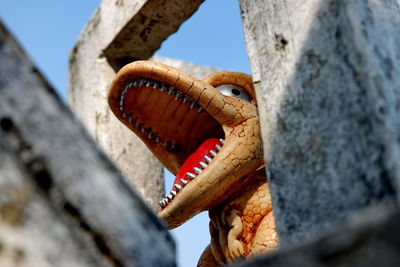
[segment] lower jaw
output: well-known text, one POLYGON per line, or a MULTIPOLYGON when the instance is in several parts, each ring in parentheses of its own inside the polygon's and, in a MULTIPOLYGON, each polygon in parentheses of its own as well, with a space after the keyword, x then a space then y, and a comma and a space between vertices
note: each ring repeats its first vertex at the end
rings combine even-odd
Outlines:
POLYGON ((159 203, 161 208, 165 208, 183 188, 205 169, 210 164, 212 160, 221 149, 224 143, 224 139, 210 138, 202 143, 196 150, 196 151, 189 156, 182 165, 176 175, 173 186, 169 194, 166 195, 159 203))

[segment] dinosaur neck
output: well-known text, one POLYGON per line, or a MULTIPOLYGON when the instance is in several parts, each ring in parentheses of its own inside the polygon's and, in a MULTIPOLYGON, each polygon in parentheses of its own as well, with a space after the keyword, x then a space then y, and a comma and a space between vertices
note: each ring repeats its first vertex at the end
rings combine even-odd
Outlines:
POLYGON ((265 216, 272 211, 272 204, 264 168, 262 168, 251 174, 249 174, 245 184, 237 190, 225 201, 209 211, 210 221, 211 243, 211 247, 214 255, 219 264, 229 263, 232 259, 237 258, 237 255, 232 255, 231 251, 243 251, 241 257, 245 257, 251 253, 251 249, 257 229, 265 216))

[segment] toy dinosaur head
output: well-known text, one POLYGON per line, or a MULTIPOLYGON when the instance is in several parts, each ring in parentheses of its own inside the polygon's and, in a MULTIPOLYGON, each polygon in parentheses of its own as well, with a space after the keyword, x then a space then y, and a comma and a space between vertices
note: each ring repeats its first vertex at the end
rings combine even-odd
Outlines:
POLYGON ((123 67, 117 74, 111 85, 108 98, 109 104, 116 117, 142 139, 147 146, 169 171, 177 176, 171 191, 160 202, 161 210, 158 216, 166 221, 169 228, 175 228, 201 211, 208 210, 224 201, 247 181, 247 175, 263 165, 262 147, 254 92, 251 77, 241 73, 225 72, 215 73, 201 80, 195 78, 174 68, 158 63, 146 61, 137 61, 123 67))

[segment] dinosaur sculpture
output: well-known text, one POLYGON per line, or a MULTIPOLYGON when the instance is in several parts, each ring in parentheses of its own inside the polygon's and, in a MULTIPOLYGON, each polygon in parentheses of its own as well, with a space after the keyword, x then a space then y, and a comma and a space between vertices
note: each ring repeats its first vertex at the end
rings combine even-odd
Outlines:
POLYGON ((166 168, 176 175, 172 190, 160 202, 161 210, 158 215, 164 220, 170 229, 177 227, 195 215, 205 210, 209 210, 211 242, 200 258, 198 266, 215 266, 228 263, 239 258, 245 258, 277 249, 278 245, 270 195, 264 168, 263 154, 255 96, 251 77, 243 73, 224 72, 212 74, 202 80, 198 80, 187 74, 171 67, 158 63, 146 61, 137 61, 123 67, 117 74, 111 85, 108 98, 109 104, 116 117, 142 139, 147 146, 166 168))

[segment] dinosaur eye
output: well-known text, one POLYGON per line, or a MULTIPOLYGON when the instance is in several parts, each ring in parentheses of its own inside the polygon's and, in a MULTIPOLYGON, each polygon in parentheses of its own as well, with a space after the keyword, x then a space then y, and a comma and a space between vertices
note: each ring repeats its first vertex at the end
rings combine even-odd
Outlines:
POLYGON ((247 101, 250 101, 250 98, 246 91, 240 87, 234 85, 228 84, 222 84, 224 85, 217 86, 216 89, 220 91, 223 95, 235 97, 243 99, 247 101))

